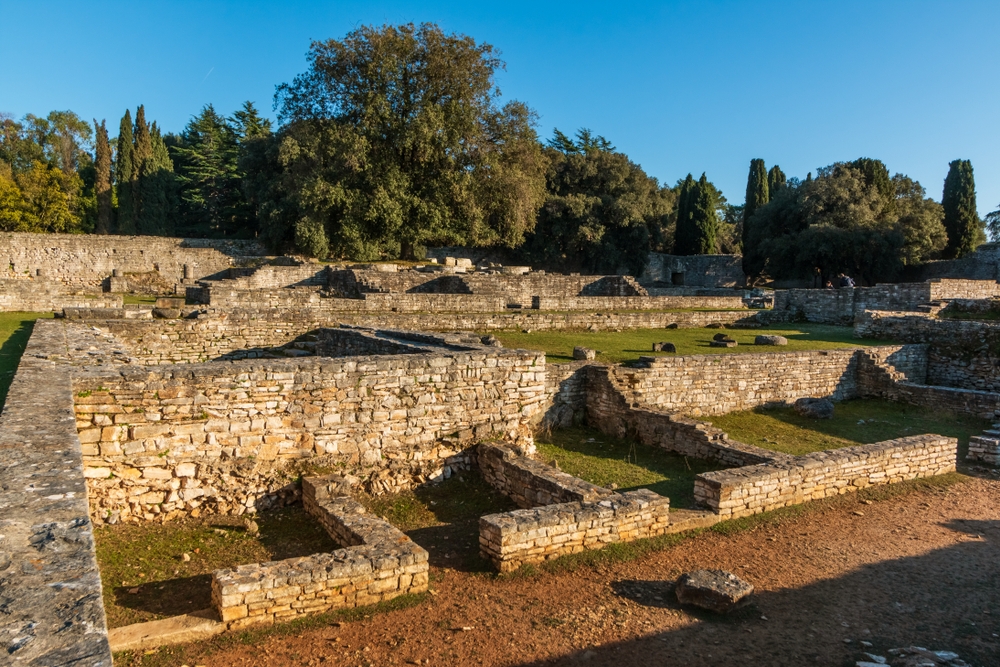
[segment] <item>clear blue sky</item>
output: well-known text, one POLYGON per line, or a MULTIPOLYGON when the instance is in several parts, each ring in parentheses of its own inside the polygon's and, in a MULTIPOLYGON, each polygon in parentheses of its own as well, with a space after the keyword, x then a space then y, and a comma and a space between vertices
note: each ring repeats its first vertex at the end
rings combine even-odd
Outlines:
POLYGON ((605 136, 652 175, 667 183, 704 170, 733 203, 742 203, 749 160, 758 157, 798 177, 832 162, 865 156, 882 159, 890 169, 916 178, 939 200, 949 160, 970 159, 974 165, 981 215, 1000 206, 1000 56, 997 48, 1000 2, 771 1, 630 3, 458 2, 61 2, 0 0, 0 112, 45 114, 54 109, 71 109, 85 118, 106 118, 113 133, 125 108, 146 104, 147 117, 176 132, 207 102, 228 115, 248 98, 270 114, 274 87, 303 70, 310 39, 339 38, 358 25, 430 21, 497 46, 508 67, 498 80, 505 96, 523 100, 539 113, 539 134, 548 138, 554 126, 568 132, 585 126, 605 136))

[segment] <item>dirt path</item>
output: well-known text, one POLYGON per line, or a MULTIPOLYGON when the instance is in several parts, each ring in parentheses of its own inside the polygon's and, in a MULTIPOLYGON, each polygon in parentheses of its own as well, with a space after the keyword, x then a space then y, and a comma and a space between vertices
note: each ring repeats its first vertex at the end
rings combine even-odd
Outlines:
POLYGON ((973 479, 944 489, 920 491, 866 505, 851 498, 799 517, 731 535, 709 532, 639 560, 564 573, 503 580, 436 567, 431 571, 435 595, 419 606, 333 627, 325 627, 199 656, 187 653, 185 662, 213 667, 248 665, 543 665, 853 665, 864 650, 879 651, 912 644, 955 651, 976 666, 1000 665, 1000 481, 973 479), (715 567, 733 571, 757 586, 756 602, 733 618, 719 619, 678 608, 670 584, 684 570, 715 567))

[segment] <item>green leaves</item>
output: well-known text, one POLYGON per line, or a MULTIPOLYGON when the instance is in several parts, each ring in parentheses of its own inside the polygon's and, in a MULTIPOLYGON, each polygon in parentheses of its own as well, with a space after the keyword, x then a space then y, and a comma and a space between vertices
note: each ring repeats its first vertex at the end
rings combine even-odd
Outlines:
POLYGON ((973 170, 970 160, 955 160, 949 164, 949 172, 945 180, 942 201, 944 212, 944 224, 948 238, 944 253, 947 258, 960 257, 971 252, 985 240, 984 226, 978 217, 973 170))

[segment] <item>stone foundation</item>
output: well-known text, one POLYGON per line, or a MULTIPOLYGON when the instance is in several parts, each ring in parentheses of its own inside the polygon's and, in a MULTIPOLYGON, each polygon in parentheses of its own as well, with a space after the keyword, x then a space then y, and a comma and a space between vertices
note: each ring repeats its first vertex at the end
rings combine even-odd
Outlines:
POLYGON ((724 519, 740 517, 854 491, 874 485, 888 484, 947 473, 955 470, 957 458, 957 439, 936 435, 921 435, 867 445, 824 451, 765 464, 699 474, 695 481, 695 497, 698 502, 712 509, 724 519))
POLYGON ((428 553, 395 527, 367 513, 363 506, 349 497, 338 497, 330 493, 330 478, 303 478, 303 500, 306 510, 320 521, 331 537, 345 548, 329 553, 214 571, 212 578, 212 605, 231 631, 254 625, 267 625, 310 614, 317 614, 335 609, 373 604, 406 594, 426 592, 428 583, 428 553))

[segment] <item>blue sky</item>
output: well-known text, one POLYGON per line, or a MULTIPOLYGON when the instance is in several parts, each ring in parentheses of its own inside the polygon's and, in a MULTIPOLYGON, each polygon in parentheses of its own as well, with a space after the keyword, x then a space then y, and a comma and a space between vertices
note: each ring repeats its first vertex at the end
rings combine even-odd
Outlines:
POLYGON ((142 104, 166 131, 177 131, 207 102, 228 115, 248 98, 270 115, 274 88, 304 69, 309 40, 339 38, 358 25, 430 21, 497 46, 508 66, 498 79, 505 97, 523 100, 538 112, 540 135, 586 127, 605 136, 652 175, 667 183, 705 171, 733 203, 742 203, 749 160, 758 156, 798 177, 832 162, 865 156, 882 159, 889 168, 917 179, 939 200, 949 160, 970 159, 974 165, 981 215, 1000 206, 1000 64, 995 33, 1000 23, 1000 2, 894 2, 870 1, 596 3, 342 2, 59 2, 0 0, 0 110, 17 115, 69 108, 86 118, 105 118, 114 129, 125 108, 142 104))

